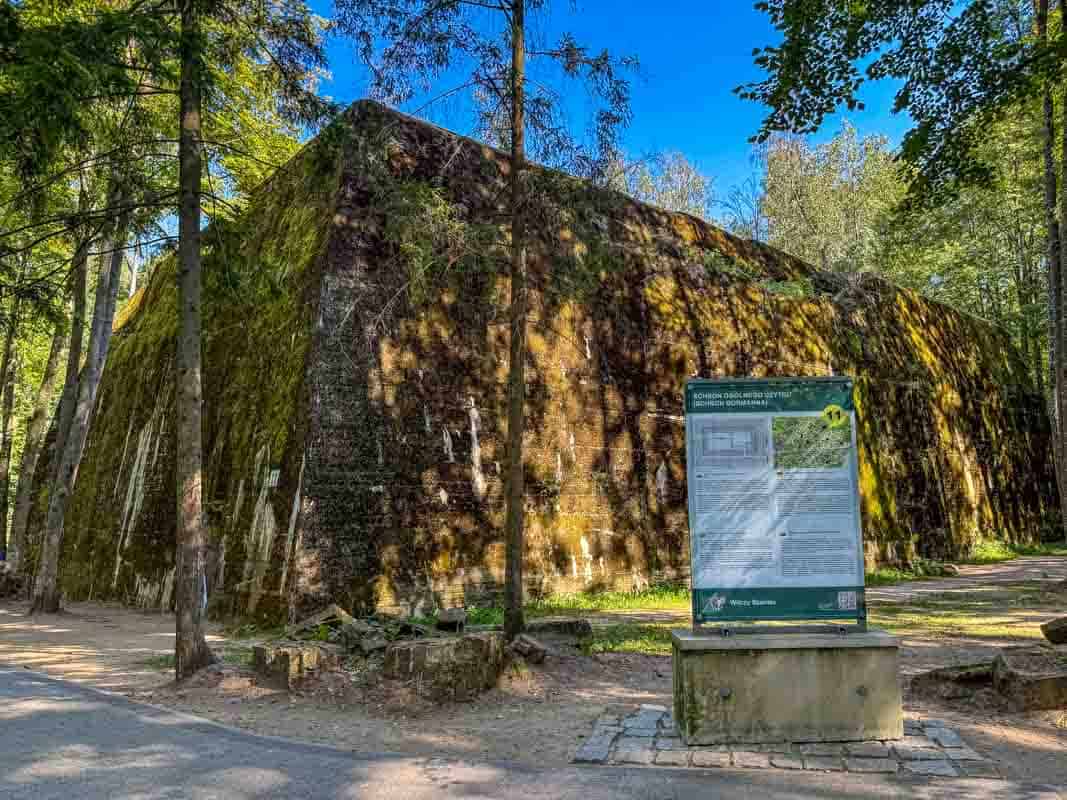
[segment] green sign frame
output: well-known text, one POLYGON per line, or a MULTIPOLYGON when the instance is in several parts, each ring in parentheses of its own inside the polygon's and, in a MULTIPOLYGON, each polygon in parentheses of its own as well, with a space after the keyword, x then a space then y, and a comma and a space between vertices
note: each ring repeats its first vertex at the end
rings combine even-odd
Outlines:
POLYGON ((745 379, 692 379, 684 387, 693 621, 694 626, 732 622, 854 620, 865 629, 867 619, 864 581, 853 378, 837 377, 745 379))

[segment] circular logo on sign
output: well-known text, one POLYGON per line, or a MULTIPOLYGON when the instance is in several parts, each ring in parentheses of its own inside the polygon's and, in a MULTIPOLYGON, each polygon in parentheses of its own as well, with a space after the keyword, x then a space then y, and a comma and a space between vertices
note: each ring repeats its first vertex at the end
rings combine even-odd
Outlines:
POLYGON ((839 428, 847 425, 848 419, 848 415, 840 405, 832 404, 825 407, 822 413, 830 428, 839 428))

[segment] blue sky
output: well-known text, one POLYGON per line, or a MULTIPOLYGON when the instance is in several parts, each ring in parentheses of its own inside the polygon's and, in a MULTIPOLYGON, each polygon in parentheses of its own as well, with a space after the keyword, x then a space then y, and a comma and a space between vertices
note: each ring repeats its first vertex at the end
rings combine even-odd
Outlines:
MULTIPOLYGON (((766 16, 754 10, 752 0, 678 0, 656 3, 627 0, 576 0, 575 9, 561 0, 549 20, 533 19, 544 37, 551 40, 562 31, 572 32, 578 41, 598 50, 605 47, 617 54, 636 54, 642 63, 641 74, 635 79, 632 93, 633 123, 623 136, 626 150, 634 156, 669 150, 680 150, 705 173, 714 177, 720 197, 750 173, 748 138, 756 131, 765 110, 756 103, 741 100, 731 92, 736 85, 761 78, 761 72, 753 65, 752 49, 774 42, 777 37, 766 16)), ((890 114, 894 86, 885 84, 866 86, 862 96, 867 110, 847 116, 862 134, 883 133, 897 144, 909 125, 906 116, 890 114)), ((332 42, 329 50, 332 78, 322 91, 346 103, 366 95, 366 74, 345 42, 332 42)), ((437 122, 464 133, 465 120, 454 109, 442 108, 430 114, 437 122)), ((828 139, 839 126, 840 117, 829 119, 815 139, 828 139)), ((330 0, 311 0, 311 5, 324 16, 329 15, 330 0)))

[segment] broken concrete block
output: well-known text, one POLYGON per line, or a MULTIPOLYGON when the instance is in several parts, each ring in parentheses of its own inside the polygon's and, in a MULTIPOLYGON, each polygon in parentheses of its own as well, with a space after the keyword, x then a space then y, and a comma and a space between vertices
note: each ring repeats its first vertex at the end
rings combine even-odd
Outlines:
POLYGON ((1047 645, 1007 648, 1000 653, 994 663, 994 688, 1018 710, 1047 710, 1067 708, 1067 654, 1047 645))
POLYGON ((357 619, 350 623, 343 625, 338 633, 337 640, 346 652, 361 652, 362 643, 365 639, 381 633, 377 629, 366 621, 357 619))
POLYGON ((321 611, 287 628, 285 635, 289 639, 300 633, 312 630, 324 624, 344 625, 354 623, 354 619, 349 613, 335 604, 331 604, 321 611))
POLYGON ((447 631, 463 632, 467 622, 467 613, 465 609, 461 608, 451 608, 440 611, 437 617, 436 624, 437 629, 447 631))
POLYGON ((542 663, 545 659, 547 652, 545 646, 532 637, 526 634, 521 634, 511 642, 510 648, 513 652, 520 656, 530 663, 542 663))
POLYGON ((257 683, 288 691, 295 687, 303 675, 303 664, 302 653, 299 647, 290 647, 267 644, 253 646, 253 667, 257 675, 257 683))
POLYGON ((945 699, 958 699, 970 696, 981 687, 993 683, 993 661, 965 665, 939 668, 918 674, 911 679, 911 686, 913 690, 945 699))
POLYGON ((368 655, 388 648, 388 642, 383 636, 377 635, 375 636, 369 636, 360 640, 359 646, 360 652, 364 655, 368 655))
POLYGON ((311 673, 337 669, 339 662, 339 653, 337 647, 328 645, 284 642, 257 645, 253 647, 253 668, 257 675, 258 684, 285 690, 291 690, 297 687, 301 681, 311 673))
POLYGON ((456 638, 425 639, 391 643, 385 650, 384 672, 387 677, 410 682, 419 694, 438 700, 469 700, 495 685, 504 665, 502 635, 497 633, 475 633, 456 638))
POLYGON ((1041 630, 1046 639, 1053 644, 1067 644, 1067 617, 1063 617, 1052 620, 1041 625, 1041 630))

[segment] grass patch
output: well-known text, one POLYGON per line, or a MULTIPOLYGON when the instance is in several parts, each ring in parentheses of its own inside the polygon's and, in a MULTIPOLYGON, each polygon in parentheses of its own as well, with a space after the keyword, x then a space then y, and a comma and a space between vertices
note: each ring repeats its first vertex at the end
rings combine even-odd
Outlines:
POLYGON ((977 564, 987 564, 1007 562, 1022 556, 1067 556, 1067 546, 1062 542, 1045 542, 1034 545, 1014 545, 993 539, 984 539, 977 542, 970 557, 960 563, 977 564))
MULTIPOLYGON (((213 648, 215 655, 222 663, 244 667, 251 667, 253 659, 253 652, 250 646, 239 645, 229 647, 225 646, 213 648)), ((175 657, 173 653, 153 656, 140 663, 151 669, 163 672, 175 670, 175 657)))
POLYGON ((671 630, 678 625, 664 624, 628 624, 623 624, 595 627, 593 636, 583 642, 582 649, 586 654, 612 652, 629 652, 659 655, 670 655, 672 651, 671 630))
POLYGON ((160 671, 174 671, 176 662, 174 654, 168 654, 150 657, 142 662, 146 667, 160 671))
MULTIPOLYGON (((525 614, 530 618, 563 615, 580 615, 587 613, 616 611, 659 610, 674 610, 687 612, 691 610, 691 594, 687 587, 666 584, 635 592, 590 592, 555 595, 529 602, 525 607, 525 614)), ((503 606, 467 606, 468 625, 502 625, 504 620, 503 606)), ((435 622, 435 617, 418 617, 411 620, 417 623, 432 626, 435 622)))
POLYGON ((638 610, 674 610, 689 611, 691 607, 691 594, 689 589, 683 586, 663 584, 635 592, 595 592, 555 595, 531 603, 527 607, 531 616, 548 616, 580 612, 623 611, 638 610))

